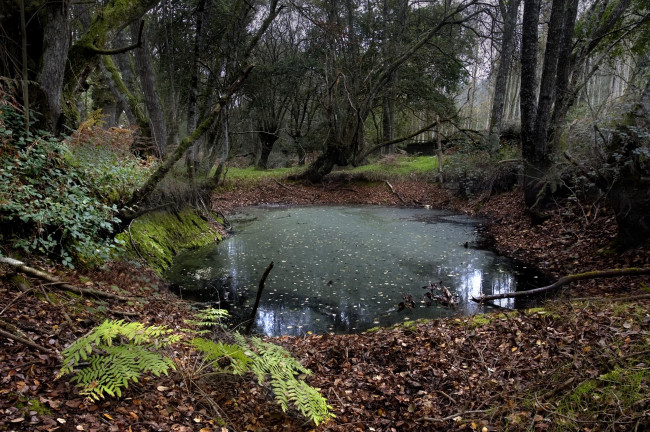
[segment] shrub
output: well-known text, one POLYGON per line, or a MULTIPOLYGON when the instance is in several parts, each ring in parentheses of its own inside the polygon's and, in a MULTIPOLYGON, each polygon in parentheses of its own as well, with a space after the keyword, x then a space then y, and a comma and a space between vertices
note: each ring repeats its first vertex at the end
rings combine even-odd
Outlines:
POLYGON ((0 229, 14 248, 19 248, 28 253, 33 252, 59 257, 63 264, 73 267, 73 261, 95 264, 109 257, 118 244, 109 238, 117 219, 118 207, 98 199, 93 189, 86 180, 85 174, 65 161, 70 153, 68 145, 42 131, 25 135, 17 126, 21 124, 18 112, 6 104, 0 111, 0 229))

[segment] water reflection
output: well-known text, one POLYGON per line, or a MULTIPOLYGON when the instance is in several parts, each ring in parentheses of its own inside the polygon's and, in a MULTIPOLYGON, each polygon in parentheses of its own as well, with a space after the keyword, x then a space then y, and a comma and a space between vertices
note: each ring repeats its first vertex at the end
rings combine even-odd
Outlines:
MULTIPOLYGON (((369 207, 307 207, 301 208, 268 209, 254 208, 232 220, 237 233, 220 244, 178 256, 166 277, 181 287, 181 295, 187 299, 218 302, 230 310, 235 324, 245 321, 250 313, 260 277, 271 260, 275 266, 268 278, 255 324, 256 331, 269 335, 339 332, 353 332, 412 319, 448 316, 459 313, 470 314, 483 311, 471 301, 471 296, 514 291, 524 280, 510 262, 489 252, 465 247, 477 241, 477 221, 465 216, 422 209, 404 209, 369 207), (439 307, 425 307, 423 288, 430 281, 441 282, 459 297, 460 307, 454 311, 439 307), (413 295, 415 308, 398 312, 396 306, 405 294, 413 295)), ((519 306, 514 300, 504 299, 497 304, 506 307, 519 306)))

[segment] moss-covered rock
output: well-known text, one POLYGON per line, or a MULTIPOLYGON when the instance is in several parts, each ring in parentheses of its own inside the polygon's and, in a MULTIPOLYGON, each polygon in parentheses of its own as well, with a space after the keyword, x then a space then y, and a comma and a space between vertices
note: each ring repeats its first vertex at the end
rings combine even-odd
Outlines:
POLYGON ((173 258, 182 251, 201 247, 222 240, 221 236, 214 227, 194 210, 189 208, 176 212, 152 212, 142 216, 133 221, 127 231, 118 235, 118 239, 124 241, 130 255, 134 258, 144 259, 150 267, 160 274, 171 265, 173 258))

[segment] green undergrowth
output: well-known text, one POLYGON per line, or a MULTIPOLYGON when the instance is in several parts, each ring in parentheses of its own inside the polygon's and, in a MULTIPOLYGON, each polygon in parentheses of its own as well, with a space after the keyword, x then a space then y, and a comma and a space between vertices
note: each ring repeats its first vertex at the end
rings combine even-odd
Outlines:
POLYGON ((347 168, 343 171, 355 174, 364 174, 368 179, 377 181, 382 180, 401 180, 414 179, 428 181, 435 181, 437 176, 438 162, 436 157, 432 156, 393 156, 383 158, 373 163, 353 168, 347 168))
MULTIPOLYGON (((431 156, 388 156, 373 163, 356 167, 349 167, 334 169, 334 174, 343 172, 352 176, 358 174, 368 181, 399 180, 414 179, 435 181, 437 174, 438 158, 431 156)), ((268 179, 285 179, 290 175, 299 174, 305 170, 307 166, 263 170, 253 167, 243 168, 229 167, 225 175, 226 184, 256 183, 268 179)))
POLYGON ((159 274, 171 265, 174 257, 182 251, 194 249, 220 241, 222 237, 211 224, 194 210, 187 208, 180 211, 170 212, 152 212, 144 215, 134 220, 126 231, 117 236, 121 240, 126 244, 130 258, 143 260, 159 274))

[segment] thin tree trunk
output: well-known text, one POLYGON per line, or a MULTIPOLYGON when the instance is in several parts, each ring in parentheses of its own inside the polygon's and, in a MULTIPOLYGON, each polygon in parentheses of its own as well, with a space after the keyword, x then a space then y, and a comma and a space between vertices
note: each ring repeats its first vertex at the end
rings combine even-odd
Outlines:
MULTIPOLYGON (((160 158, 164 157, 166 150, 166 146, 167 132, 162 107, 155 83, 155 73, 153 67, 145 33, 142 34, 142 46, 134 50, 134 57, 137 74, 139 76, 144 96, 144 100, 149 116, 151 131, 151 135, 155 143, 160 158)), ((138 28, 135 24, 131 24, 131 31, 132 39, 137 41, 138 35, 138 28)))
MULTIPOLYGON (((132 197, 125 207, 125 209, 134 207, 142 203, 153 191, 157 185, 171 169, 176 162, 181 159, 189 147, 193 145, 219 118, 222 110, 238 89, 240 88, 252 69, 252 66, 248 66, 230 86, 226 92, 221 97, 207 118, 189 135, 184 138, 176 148, 147 180, 143 186, 134 192, 132 197)), ((121 222, 131 219, 133 213, 128 210, 120 216, 125 219, 121 222)))
POLYGON ((27 62, 27 39, 25 15, 25 0, 20 0, 20 10, 21 32, 21 41, 22 63, 22 79, 23 101, 23 105, 25 121, 25 136, 28 137, 30 125, 29 100, 29 80, 27 62))
MULTIPOLYGON (((203 23, 203 13, 205 9, 205 0, 199 0, 195 11, 196 19, 195 37, 190 74, 188 93, 187 135, 192 133, 196 127, 198 116, 198 87, 200 54, 202 37, 201 35, 203 23)), ((188 175, 194 188, 194 185, 198 162, 198 143, 194 143, 187 153, 186 160, 188 175)))
POLYGON ((504 22, 501 49, 501 54, 495 83, 495 87, 492 107, 489 128, 489 148, 492 153, 499 148, 499 137, 502 127, 503 116, 507 94, 507 87, 513 52, 518 11, 521 0, 510 0, 506 8, 501 0, 499 3, 504 22))

